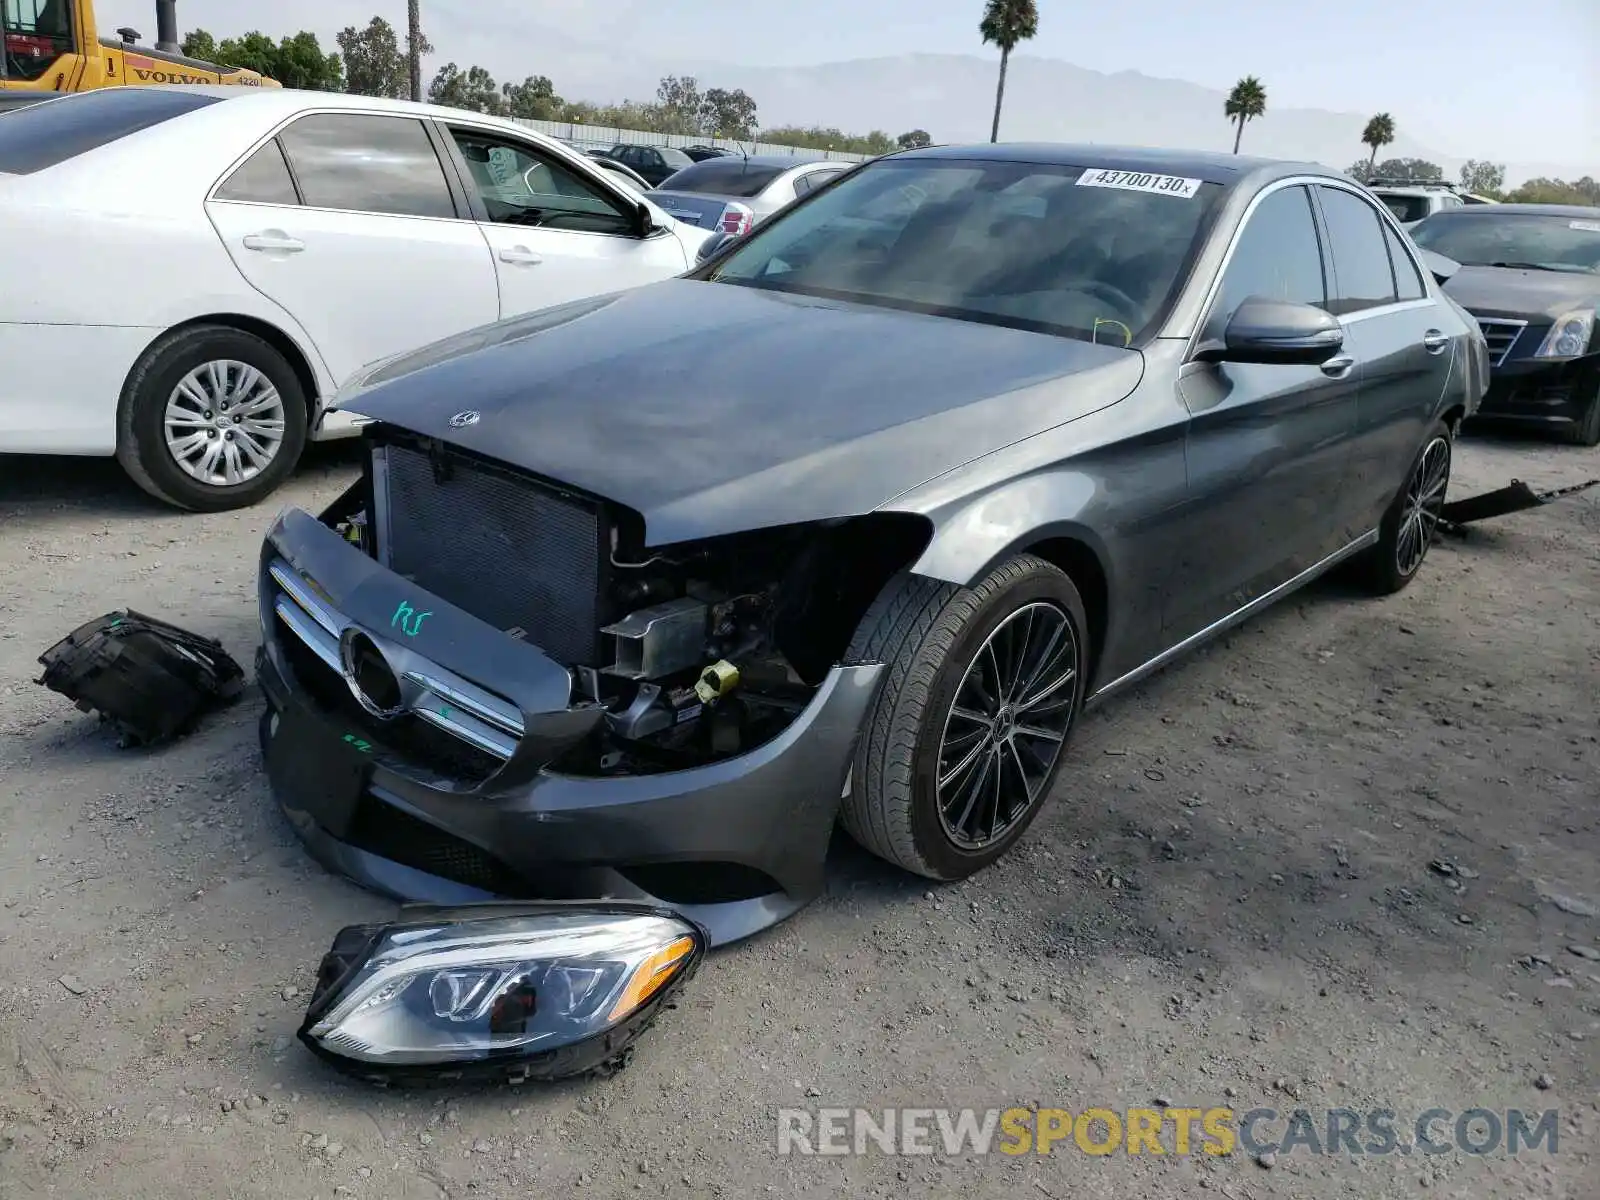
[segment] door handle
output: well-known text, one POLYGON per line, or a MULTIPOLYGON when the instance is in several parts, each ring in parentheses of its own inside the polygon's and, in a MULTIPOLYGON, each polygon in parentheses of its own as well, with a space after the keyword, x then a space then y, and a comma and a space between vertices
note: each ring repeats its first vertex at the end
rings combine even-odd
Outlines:
POLYGON ((521 245, 500 250, 498 256, 501 262, 517 265, 539 265, 542 261, 542 257, 521 245))
POLYGON ((278 231, 266 231, 261 233, 246 235, 243 239, 243 244, 246 249, 257 251, 292 253, 297 253, 305 249, 305 242, 278 231))
POLYGON ((1438 354, 1445 349, 1449 341, 1448 337, 1440 331, 1430 329, 1423 335, 1423 345, 1430 354, 1438 354))
POLYGON ((1339 355, 1320 364, 1320 370, 1326 375, 1336 378, 1341 377, 1349 373, 1355 362, 1354 357, 1347 355, 1339 355))

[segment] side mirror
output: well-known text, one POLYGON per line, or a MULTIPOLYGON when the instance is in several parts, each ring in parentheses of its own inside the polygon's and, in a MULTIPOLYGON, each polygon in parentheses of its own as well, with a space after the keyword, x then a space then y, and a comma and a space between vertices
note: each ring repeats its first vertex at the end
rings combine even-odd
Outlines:
POLYGON ((646 237, 657 228, 653 213, 649 205, 641 201, 635 206, 634 217, 634 231, 637 237, 646 237))
POLYGON ((1252 297, 1244 301, 1229 320, 1222 338, 1202 343, 1196 356, 1200 361, 1270 364, 1321 365, 1340 351, 1344 342, 1343 330, 1336 318, 1324 310, 1311 305, 1252 297))
POLYGON ((738 235, 726 232, 718 232, 707 238, 697 252, 697 261, 703 263, 719 253, 731 243, 737 239, 738 235))

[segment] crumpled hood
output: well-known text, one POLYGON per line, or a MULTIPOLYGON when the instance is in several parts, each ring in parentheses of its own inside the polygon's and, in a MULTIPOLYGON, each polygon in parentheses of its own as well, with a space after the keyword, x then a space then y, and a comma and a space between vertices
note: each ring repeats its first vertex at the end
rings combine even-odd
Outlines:
POLYGON ((1499 268, 1483 266, 1464 266, 1443 287, 1444 291, 1472 313, 1485 316, 1503 316, 1529 320, 1554 319, 1573 309, 1593 306, 1600 298, 1600 275, 1528 269, 1499 268))
POLYGON ((563 306, 478 329, 379 365, 339 396, 338 407, 498 459, 628 506, 643 515, 652 545, 741 530, 866 513, 936 475, 1126 397, 1142 377, 1143 357, 1136 351, 958 320, 808 298, 741 286, 678 279, 563 306), (478 419, 455 429, 451 416, 471 410, 478 419))

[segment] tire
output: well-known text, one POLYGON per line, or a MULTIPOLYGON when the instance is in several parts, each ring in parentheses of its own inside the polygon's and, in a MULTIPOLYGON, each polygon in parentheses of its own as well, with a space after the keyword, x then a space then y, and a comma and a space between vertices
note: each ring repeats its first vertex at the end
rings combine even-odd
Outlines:
POLYGON ((1377 595, 1392 595, 1404 589, 1416 576, 1436 536, 1449 483, 1453 451, 1453 432, 1451 426, 1441 420, 1433 426, 1407 473, 1405 481, 1383 517, 1378 543, 1356 560, 1356 577, 1366 589, 1377 595), (1420 549, 1413 538, 1421 537, 1420 549))
POLYGON ((1584 413, 1574 422, 1561 431, 1561 439, 1569 444, 1590 448, 1600 446, 1600 384, 1597 384, 1594 395, 1590 399, 1584 413))
MULTIPOLYGON (((841 808, 841 821, 850 835, 868 851, 915 874, 943 881, 962 879, 998 860, 1023 834, 1046 802, 1083 700, 1089 657, 1085 611, 1079 592, 1064 571, 1033 555, 1011 558, 971 589, 905 574, 893 578, 866 613, 850 647, 849 661, 884 661, 888 669, 867 717, 853 764, 851 789, 841 808), (1063 676, 1061 686, 1034 708, 1030 723, 1002 713, 998 727, 961 715, 982 707, 968 675, 994 637, 997 653, 984 664, 1007 661, 1006 649, 1022 643, 1023 620, 1032 620, 1035 680, 1020 689, 1025 699, 1063 676), (971 825, 959 821, 964 786, 975 784, 983 763, 1004 764, 999 780, 1009 781, 1010 799, 986 810, 972 804, 971 825), (1047 637, 1052 628, 1062 632, 1061 662, 1044 662, 1047 637), (999 817, 986 840, 959 834, 981 832, 985 810, 999 817), (979 754, 963 777, 950 770, 973 752, 979 754), (948 777, 943 807, 940 800, 941 761, 948 777), (945 747, 948 728, 954 753, 945 747)), ((986 783, 983 803, 1002 794, 986 783)), ((983 683, 993 693, 992 675, 984 674, 983 683)))
POLYGON ((219 512, 253 505, 275 491, 293 471, 305 446, 308 429, 308 404, 298 376, 282 353, 257 335, 226 326, 204 325, 175 330, 156 341, 135 365, 125 385, 119 408, 117 457, 124 470, 143 490, 172 506, 197 512, 219 512), (250 404, 251 412, 236 425, 222 407, 204 408, 222 395, 226 404, 250 404), (193 451, 184 459, 173 447, 190 438, 193 451), (226 480, 230 462, 236 467, 237 482, 226 480), (217 454, 216 465, 207 471, 205 457, 217 454), (175 420, 169 431, 169 412, 175 420))

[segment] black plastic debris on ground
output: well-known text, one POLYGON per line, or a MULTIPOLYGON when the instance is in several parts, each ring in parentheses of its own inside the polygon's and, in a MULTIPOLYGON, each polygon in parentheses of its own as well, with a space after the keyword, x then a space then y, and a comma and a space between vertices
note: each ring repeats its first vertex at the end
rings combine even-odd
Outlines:
POLYGON ((1463 533, 1462 527, 1470 523, 1531 509, 1600 485, 1600 478, 1545 492, 1535 492, 1523 481, 1513 480, 1510 485, 1493 491, 1442 505, 1439 522, 1448 532, 1463 533))
POLYGON ((188 732, 206 712, 233 702, 244 690, 244 671, 219 642, 130 610, 109 613, 80 627, 39 657, 45 671, 36 682, 70 699, 84 712, 95 712, 118 728, 122 747, 154 745, 188 732))

